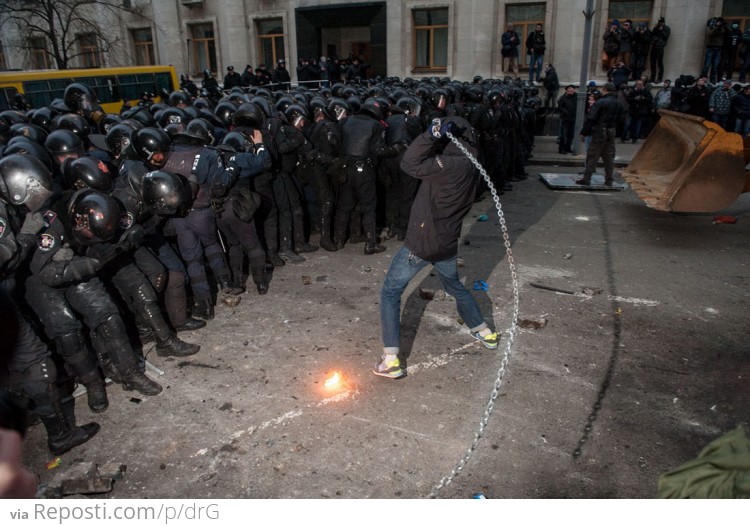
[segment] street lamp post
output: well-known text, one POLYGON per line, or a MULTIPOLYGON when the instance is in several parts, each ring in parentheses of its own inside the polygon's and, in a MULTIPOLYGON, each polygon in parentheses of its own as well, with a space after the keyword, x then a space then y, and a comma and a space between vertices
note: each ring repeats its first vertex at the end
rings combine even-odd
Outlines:
POLYGON ((191 40, 192 39, 188 38, 186 39, 187 45, 187 71, 188 79, 191 75, 190 70, 191 67, 190 62, 190 44, 191 40))
MULTIPOLYGON (((578 131, 582 128, 585 111, 587 87, 587 80, 589 72, 589 68, 591 46, 592 20, 595 12, 593 8, 594 0, 587 0, 586 10, 583 13, 585 21, 579 85, 577 104, 575 130, 578 131)), ((574 138, 573 143, 573 152, 577 155, 581 146, 581 141, 574 138)))

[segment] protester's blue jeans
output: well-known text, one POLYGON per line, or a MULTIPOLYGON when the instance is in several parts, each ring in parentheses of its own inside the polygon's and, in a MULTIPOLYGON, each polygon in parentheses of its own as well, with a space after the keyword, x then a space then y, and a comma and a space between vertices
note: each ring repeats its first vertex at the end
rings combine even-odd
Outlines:
POLYGON ((538 82, 540 81, 540 75, 542 71, 542 67, 544 58, 543 54, 532 53, 530 56, 530 60, 529 67, 530 67, 529 80, 531 82, 535 80, 538 82), (536 79, 533 77, 536 76, 536 79))
MULTIPOLYGON (((381 291, 381 327, 385 354, 398 354, 400 339, 400 319, 401 297, 405 289, 411 280, 419 271, 430 263, 411 253, 405 245, 393 257, 381 291)), ((477 303, 471 294, 464 286, 459 279, 457 267, 457 256, 448 259, 432 263, 434 267, 446 293, 455 297, 458 313, 472 332, 479 331, 487 327, 477 303)))

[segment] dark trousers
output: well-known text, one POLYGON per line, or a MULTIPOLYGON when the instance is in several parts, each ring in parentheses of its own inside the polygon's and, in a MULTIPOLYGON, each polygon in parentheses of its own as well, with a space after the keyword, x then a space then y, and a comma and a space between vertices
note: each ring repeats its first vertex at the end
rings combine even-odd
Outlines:
POLYGON ((560 134, 560 140, 559 149, 564 152, 568 152, 572 151, 572 143, 575 137, 575 120, 570 120, 566 119, 561 121, 560 134))
POLYGON ((218 225, 228 245, 229 261, 235 285, 245 281, 244 265, 245 255, 248 259, 251 269, 262 267, 265 263, 265 252, 260 242, 254 221, 244 222, 234 213, 232 198, 225 200, 223 213, 217 218, 218 225))
POLYGON ((217 233, 216 216, 211 208, 191 209, 185 218, 172 218, 177 236, 177 242, 180 253, 187 266, 187 270, 194 297, 198 300, 210 300, 210 288, 204 264, 204 254, 215 277, 220 280, 229 279, 229 274, 217 233))
POLYGON ((600 157, 604 163, 605 175, 605 182, 612 182, 613 176, 615 153, 615 145, 616 135, 615 128, 607 128, 601 132, 597 132, 588 149, 583 180, 590 181, 592 176, 596 169, 596 165, 600 157))
POLYGON ((664 53, 664 47, 657 47, 653 46, 651 50, 650 55, 650 62, 651 76, 650 78, 652 82, 661 82, 663 78, 664 70, 664 65, 663 61, 664 53), (658 69, 658 76, 657 73, 657 67, 658 69))
POLYGON ((373 242, 377 239, 376 210, 377 199, 376 178, 376 171, 373 165, 366 161, 348 161, 346 169, 346 182, 340 186, 339 196, 335 215, 334 228, 338 238, 341 232, 345 232, 351 216, 358 202, 362 218, 362 224, 366 237, 373 242))
POLYGON ((278 173, 273 182, 273 193, 278 211, 279 245, 281 249, 292 249, 292 242, 304 240, 304 210, 302 204, 300 185, 295 180, 292 174, 283 171, 278 173))
POLYGON ((398 156, 386 158, 383 163, 388 175, 388 185, 386 189, 386 211, 387 223, 389 227, 393 227, 399 234, 405 234, 408 224, 412 205, 419 187, 420 180, 410 176, 403 172, 400 168, 400 163, 404 153, 402 151, 398 156))

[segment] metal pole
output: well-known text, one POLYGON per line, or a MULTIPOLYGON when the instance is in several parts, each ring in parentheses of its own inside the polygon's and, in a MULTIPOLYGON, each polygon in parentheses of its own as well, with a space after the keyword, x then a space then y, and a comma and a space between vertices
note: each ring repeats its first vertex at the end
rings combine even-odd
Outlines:
MULTIPOLYGON (((586 100, 587 81, 589 74, 589 67, 591 48, 592 21, 595 12, 593 8, 594 0, 587 0, 586 10, 582 12, 586 20, 585 25, 583 41, 581 64, 577 105, 575 131, 578 132, 582 128, 584 119, 586 100)), ((581 141, 574 137, 572 144, 573 153, 577 155, 581 146, 581 141)))
POLYGON ((188 38, 186 39, 187 45, 187 64, 186 75, 188 76, 188 80, 191 76, 191 72, 190 71, 191 67, 190 58, 190 44, 191 40, 192 39, 188 38))

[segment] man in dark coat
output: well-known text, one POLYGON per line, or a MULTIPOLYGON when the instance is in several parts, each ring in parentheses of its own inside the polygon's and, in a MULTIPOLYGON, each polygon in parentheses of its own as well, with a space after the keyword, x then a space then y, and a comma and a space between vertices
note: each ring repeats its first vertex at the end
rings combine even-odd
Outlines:
POLYGON ((471 155, 477 156, 475 133, 467 121, 459 117, 449 117, 433 124, 427 131, 416 138, 403 157, 401 167, 405 173, 422 181, 411 211, 409 224, 404 244, 393 258, 381 292, 381 323, 384 347, 384 355, 372 371, 377 375, 392 379, 404 376, 405 372, 398 358, 400 339, 400 310, 401 296, 411 279, 423 268, 429 264, 433 265, 446 291, 456 299, 457 309, 473 337, 491 349, 497 348, 499 336, 488 327, 474 298, 459 280, 457 260, 458 244, 463 219, 473 204, 476 194, 477 179, 472 162, 447 136, 449 131, 471 155))
POLYGON ((615 89, 613 84, 607 83, 601 89, 602 96, 592 107, 586 117, 581 133, 582 137, 591 136, 592 140, 587 152, 586 166, 583 177, 575 183, 582 185, 590 185, 592 175, 596 168, 597 162, 600 156, 604 162, 605 172, 605 184, 610 186, 613 182, 613 175, 615 152, 615 141, 616 129, 623 116, 623 107, 615 95, 615 89))

